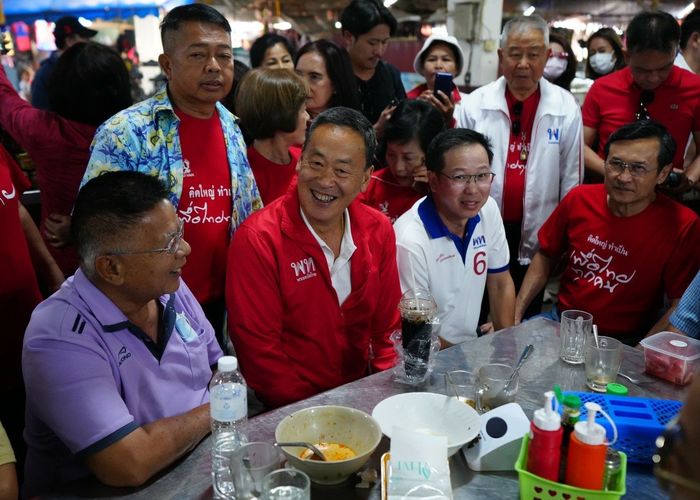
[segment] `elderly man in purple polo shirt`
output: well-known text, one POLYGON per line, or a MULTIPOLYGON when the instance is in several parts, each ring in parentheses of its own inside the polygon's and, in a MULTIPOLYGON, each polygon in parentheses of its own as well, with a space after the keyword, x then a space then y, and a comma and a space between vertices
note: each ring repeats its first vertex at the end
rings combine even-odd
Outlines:
POLYGON ((65 282, 60 290, 37 307, 26 331, 23 350, 23 366, 27 395, 27 420, 25 434, 28 447, 24 496, 42 494, 67 481, 93 474, 104 483, 116 486, 139 485, 194 447, 209 431, 208 383, 212 374, 211 367, 222 354, 211 327, 194 297, 179 276, 191 246, 183 239, 182 226, 160 180, 137 172, 109 172, 90 181, 79 193, 73 213, 72 234, 81 260, 80 270, 65 282))

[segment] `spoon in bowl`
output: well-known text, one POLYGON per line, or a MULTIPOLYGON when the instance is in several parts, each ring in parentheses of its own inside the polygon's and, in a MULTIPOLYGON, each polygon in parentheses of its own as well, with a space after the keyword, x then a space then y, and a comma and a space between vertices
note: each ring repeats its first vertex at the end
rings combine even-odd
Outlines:
POLYGON ((310 443, 306 442, 275 442, 273 446, 280 447, 304 447, 312 451, 313 455, 315 455, 321 461, 327 461, 327 458, 325 456, 317 447, 310 443))

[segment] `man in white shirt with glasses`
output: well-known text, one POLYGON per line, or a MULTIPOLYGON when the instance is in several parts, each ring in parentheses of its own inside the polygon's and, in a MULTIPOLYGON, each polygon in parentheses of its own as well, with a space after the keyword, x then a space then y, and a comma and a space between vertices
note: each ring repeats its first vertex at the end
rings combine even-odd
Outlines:
POLYGON ((402 291, 420 287, 430 292, 437 303, 439 324, 436 329, 444 347, 476 337, 482 298, 486 288, 490 298, 490 312, 493 328, 497 330, 513 324, 515 289, 509 270, 510 256, 502 219, 497 203, 489 196, 494 174, 491 170, 493 154, 489 140, 481 133, 466 129, 451 129, 440 134, 432 141, 426 156, 429 180, 430 194, 420 200, 394 224, 397 242, 397 258, 402 291))

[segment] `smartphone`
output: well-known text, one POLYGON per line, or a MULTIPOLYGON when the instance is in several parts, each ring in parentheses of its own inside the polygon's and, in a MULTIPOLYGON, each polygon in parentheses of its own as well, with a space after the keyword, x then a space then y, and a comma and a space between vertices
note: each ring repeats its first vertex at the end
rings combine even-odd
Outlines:
POLYGON ((437 92, 442 91, 447 97, 451 99, 451 97, 453 86, 453 75, 450 73, 442 72, 438 72, 435 76, 435 80, 434 91, 436 96, 438 96, 437 92))

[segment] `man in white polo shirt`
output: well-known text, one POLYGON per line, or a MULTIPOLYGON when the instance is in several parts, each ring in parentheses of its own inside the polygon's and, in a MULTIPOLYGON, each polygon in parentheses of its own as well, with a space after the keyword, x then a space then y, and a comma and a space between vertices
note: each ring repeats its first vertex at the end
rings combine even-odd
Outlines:
POLYGON ((397 242, 397 256, 402 292, 415 286, 430 291, 438 306, 439 323, 437 330, 443 346, 459 343, 478 335, 477 326, 484 289, 488 290, 493 328, 497 330, 512 325, 514 318, 515 290, 508 268, 510 257, 502 219, 497 204, 489 195, 494 174, 490 171, 493 154, 489 140, 483 134, 467 129, 450 129, 438 135, 430 145, 426 157, 429 179, 430 195, 416 202, 394 225, 397 242))

